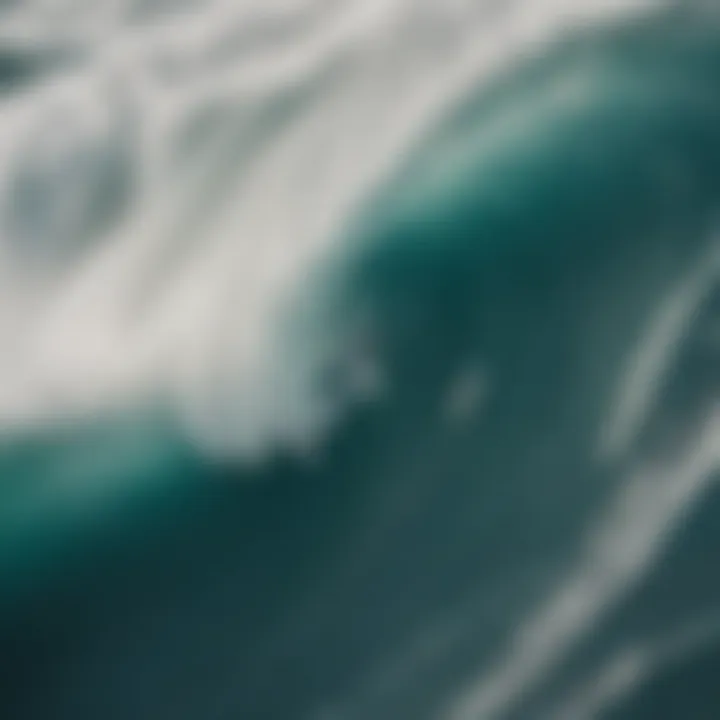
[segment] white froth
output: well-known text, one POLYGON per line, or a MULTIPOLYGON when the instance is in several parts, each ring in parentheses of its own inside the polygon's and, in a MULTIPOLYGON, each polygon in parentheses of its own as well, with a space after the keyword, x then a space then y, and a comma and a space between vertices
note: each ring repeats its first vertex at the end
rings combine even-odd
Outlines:
POLYGON ((720 271, 720 250, 716 243, 712 243, 711 248, 660 305, 650 323, 648 331, 642 336, 635 349, 628 357, 627 366, 615 395, 612 409, 602 436, 600 446, 601 453, 607 457, 618 457, 630 447, 652 411, 663 382, 691 326, 691 321, 706 296, 716 285, 720 271))
POLYGON ((213 452, 263 452, 276 444, 314 437, 337 411, 318 404, 310 381, 331 341, 308 344, 304 358, 279 335, 277 321, 335 245, 352 210, 397 165, 446 106, 504 66, 580 23, 616 17, 645 7, 643 2, 533 0, 498 10, 493 3, 391 0, 165 3, 163 12, 133 1, 24 3, 3 15, 0 44, 39 52, 61 49, 67 61, 2 101, 0 116, 0 189, 2 193, 0 252, 0 431, 83 418, 154 397, 174 404, 193 439, 213 452), (130 179, 126 204, 105 228, 91 226, 89 217, 102 176, 126 162, 130 179), (195 121, 220 109, 229 113, 224 129, 204 138, 200 155, 180 166, 178 138, 195 121), (43 194, 36 214, 23 218, 11 199, 23 173, 30 173, 43 194), (272 100, 299 96, 285 122, 268 122, 263 114, 272 100), (234 152, 239 158, 217 192, 209 188, 234 152), (32 235, 33 257, 17 251, 32 235))

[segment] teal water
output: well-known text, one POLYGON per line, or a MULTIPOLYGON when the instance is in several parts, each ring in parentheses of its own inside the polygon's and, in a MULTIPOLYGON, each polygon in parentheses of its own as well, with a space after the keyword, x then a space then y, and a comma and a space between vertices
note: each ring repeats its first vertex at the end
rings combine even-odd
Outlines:
POLYGON ((182 719, 453 720, 712 719, 718 715, 718 448, 718 196, 720 189, 720 36, 715 13, 698 5, 653 12, 621 3, 609 20, 535 2, 504 13, 458 7, 424 25, 400 3, 378 3, 374 14, 353 4, 222 15, 220 4, 168 10, 135 3, 127 18, 72 24, 41 34, 42 15, 8 15, 39 46, 70 46, 45 87, 15 55, 0 67, 11 89, 0 113, 8 191, 3 216, 0 388, 0 715, 11 720, 182 719), (532 17, 551 31, 522 34, 532 17))

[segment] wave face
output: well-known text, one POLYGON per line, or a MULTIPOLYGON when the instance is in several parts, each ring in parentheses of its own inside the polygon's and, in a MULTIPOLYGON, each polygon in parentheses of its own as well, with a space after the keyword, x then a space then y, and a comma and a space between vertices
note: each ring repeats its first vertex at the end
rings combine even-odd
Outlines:
POLYGON ((717 717, 720 652, 720 582, 717 578, 720 349, 720 18, 708 4, 615 0, 424 0, 151 0, 20 2, 0 2, 0 674, 0 716, 12 720, 125 718, 316 720, 667 720, 717 717))

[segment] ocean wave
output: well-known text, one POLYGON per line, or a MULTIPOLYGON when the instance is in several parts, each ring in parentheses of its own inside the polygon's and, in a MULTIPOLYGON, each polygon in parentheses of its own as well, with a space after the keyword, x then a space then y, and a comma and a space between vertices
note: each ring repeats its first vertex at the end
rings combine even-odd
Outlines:
MULTIPOLYGON (((643 593, 670 567, 686 526, 711 500, 718 467, 717 358, 720 37, 716 12, 701 3, 527 1, 514 3, 377 1, 229 2, 218 0, 0 4, 0 580, 1 632, 21 616, 68 637, 71 650, 49 648, 47 700, 17 683, 19 718, 47 717, 47 708, 101 718, 111 702, 119 717, 164 716, 186 698, 176 717, 452 718, 600 717, 665 663, 692 653, 695 640, 628 644, 619 619, 636 628, 643 593), (104 630, 96 634, 54 598, 73 583, 66 547, 95 549, 100 559, 74 581, 99 602, 89 615, 104 630), (117 667, 132 688, 163 672, 197 679, 193 648, 209 663, 200 680, 132 694, 109 678, 117 667), (135 561, 130 569, 102 553, 115 543, 135 561), (172 543, 156 540, 168 515, 172 543), (86 572, 107 580, 90 593, 86 572)), ((664 612, 680 628, 697 599, 689 590, 664 612)))
POLYGON ((605 3, 529 3, 493 13, 483 4, 426 4, 415 9, 399 2, 236 5, 220 3, 164 5, 163 21, 136 20, 142 6, 131 3, 100 4, 80 16, 82 3, 67 3, 67 8, 21 7, 9 16, 6 33, 23 52, 46 53, 48 44, 63 48, 68 64, 23 86, 4 100, 2 117, 3 235, 3 389, 0 411, 6 430, 91 416, 123 404, 142 404, 153 395, 177 406, 193 437, 214 452, 264 453, 278 442, 308 442, 306 436, 330 411, 313 407, 311 374, 322 360, 305 358, 294 344, 291 364, 273 318, 297 298, 343 241, 348 216, 383 178, 403 164, 428 128, 470 88, 477 89, 498 70, 569 31, 573 24, 634 8, 625 2, 609 13, 605 3))

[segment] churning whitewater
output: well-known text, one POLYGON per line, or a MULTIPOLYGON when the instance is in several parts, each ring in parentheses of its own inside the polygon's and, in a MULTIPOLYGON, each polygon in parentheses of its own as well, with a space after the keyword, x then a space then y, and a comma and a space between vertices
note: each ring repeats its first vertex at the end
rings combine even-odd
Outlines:
POLYGON ((9 67, 2 107, 2 174, 4 187, 2 289, 3 384, 0 411, 6 425, 37 425, 69 416, 84 417, 122 405, 169 397, 194 440, 251 452, 306 433, 323 414, 313 406, 304 365, 320 359, 280 358, 277 317, 296 298, 305 298, 308 281, 343 241, 350 213, 388 173, 393 172, 420 137, 458 99, 488 82, 499 72, 584 24, 630 15, 643 3, 525 3, 503 11, 487 3, 409 3, 387 2, 62 3, 56 9, 43 3, 3 11, 4 44, 19 69, 9 67), (215 396, 233 393, 231 434, 215 396), (252 417, 243 417, 243 408, 252 406, 252 417))

